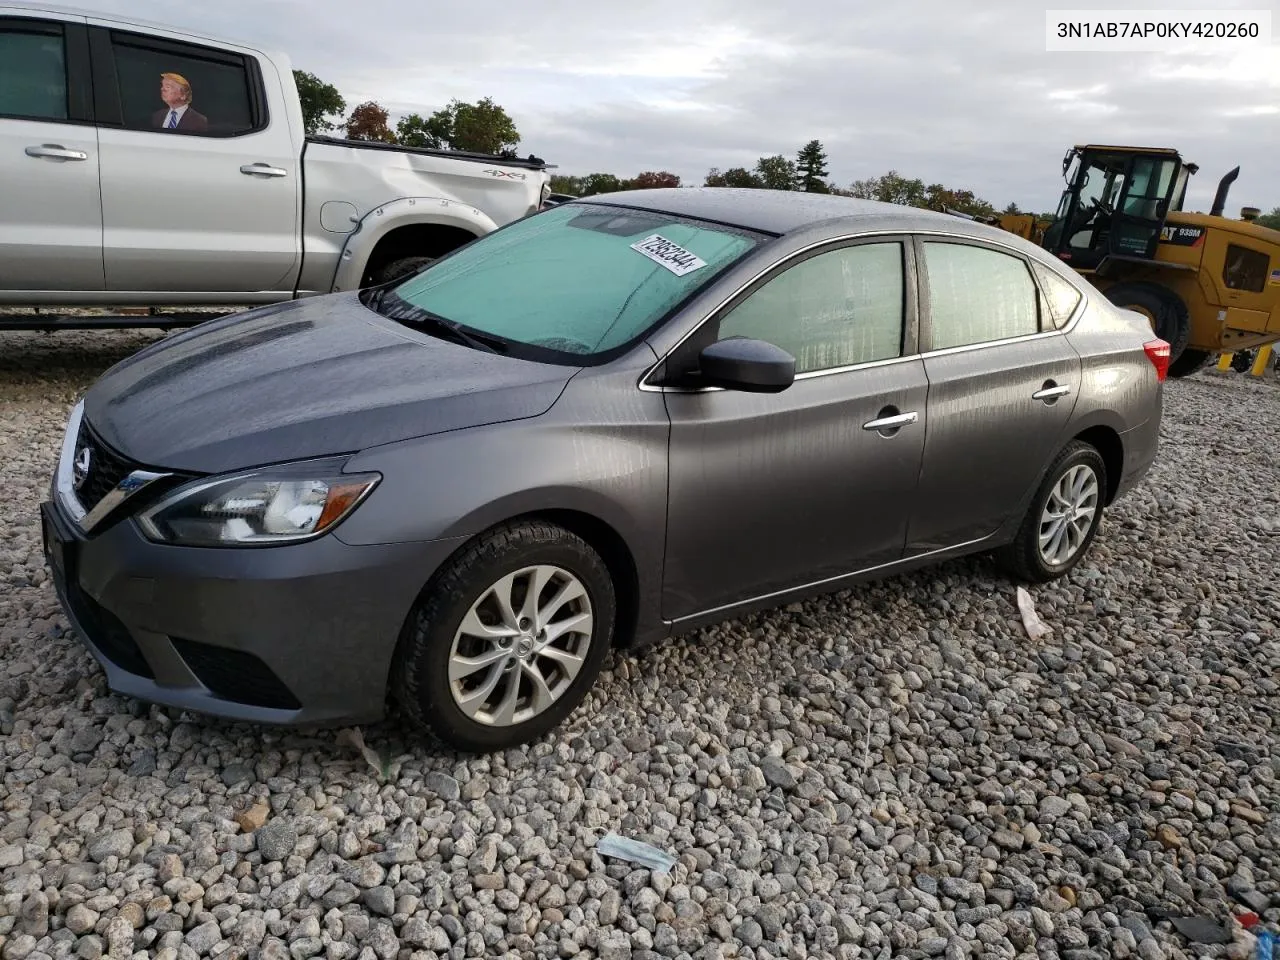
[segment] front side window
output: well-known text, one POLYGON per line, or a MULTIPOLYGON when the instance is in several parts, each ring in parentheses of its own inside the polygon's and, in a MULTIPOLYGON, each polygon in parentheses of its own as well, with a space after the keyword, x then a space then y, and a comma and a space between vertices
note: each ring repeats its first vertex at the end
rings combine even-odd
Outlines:
POLYGON ((1267 282, 1269 259, 1267 254, 1234 244, 1228 244, 1222 279, 1228 288, 1255 293, 1263 292, 1267 282))
POLYGON ((932 350, 983 343, 1038 333, 1039 329, 1037 290, 1027 266, 1020 258, 987 248, 959 243, 926 241, 923 245, 928 279, 932 350))
POLYGON ((795 357, 797 374, 894 358, 901 354, 905 308, 903 250, 899 242, 878 242, 844 247, 812 256, 776 275, 723 316, 719 325, 719 338, 746 337, 770 341, 795 357))
POLYGON ((68 118, 67 79, 64 40, 61 25, 7 23, 0 19, 0 116, 41 120, 64 120, 68 118))
POLYGON ((129 129, 193 135, 226 136, 247 133, 256 127, 250 82, 244 59, 234 55, 185 44, 155 42, 120 34, 112 34, 112 47, 120 96, 123 125, 129 129))
POLYGON ((605 206, 570 204, 551 208, 476 240, 386 292, 379 310, 408 323, 424 316, 434 316, 512 345, 567 355, 570 360, 606 354, 635 340, 763 239, 749 232, 660 213, 605 206))

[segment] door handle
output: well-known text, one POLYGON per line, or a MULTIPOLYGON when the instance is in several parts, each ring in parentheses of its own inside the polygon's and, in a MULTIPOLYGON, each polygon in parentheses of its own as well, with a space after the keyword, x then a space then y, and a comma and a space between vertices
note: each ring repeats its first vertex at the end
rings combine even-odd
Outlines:
POLYGON ((919 416, 915 411, 911 412, 874 419, 863 424, 863 430, 877 431, 894 430, 905 425, 917 422, 919 416))
POLYGON ((288 175, 288 171, 282 168, 269 165, 265 163, 256 163, 239 166, 240 172, 247 175, 271 177, 283 177, 288 175))
POLYGON ((28 146, 25 150, 26 155, 34 158, 51 159, 63 161, 82 161, 87 160, 88 156, 87 152, 79 150, 69 149, 57 144, 44 144, 37 146, 28 146))
POLYGON ((1032 394, 1033 399, 1045 401, 1050 401, 1070 393, 1071 387, 1067 385, 1056 385, 1054 386, 1047 386, 1032 394))

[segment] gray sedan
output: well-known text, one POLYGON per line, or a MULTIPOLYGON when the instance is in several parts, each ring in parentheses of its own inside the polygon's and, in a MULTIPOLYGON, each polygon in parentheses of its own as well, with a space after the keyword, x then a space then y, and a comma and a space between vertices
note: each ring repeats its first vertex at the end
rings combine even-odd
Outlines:
POLYGON ((453 748, 499 750, 546 734, 584 699, 612 645, 638 647, 721 619, 976 551, 994 551, 1014 577, 1039 582, 1067 574, 1086 552, 1106 507, 1143 477, 1156 453, 1168 348, 1138 316, 1118 309, 1044 251, 1007 233, 943 214, 838 197, 761 190, 678 189, 624 192, 556 205, 473 242, 407 279, 354 293, 311 298, 209 322, 146 348, 108 371, 73 410, 43 520, 48 559, 63 607, 118 692, 197 711, 268 724, 372 722, 394 701, 415 727, 453 748))

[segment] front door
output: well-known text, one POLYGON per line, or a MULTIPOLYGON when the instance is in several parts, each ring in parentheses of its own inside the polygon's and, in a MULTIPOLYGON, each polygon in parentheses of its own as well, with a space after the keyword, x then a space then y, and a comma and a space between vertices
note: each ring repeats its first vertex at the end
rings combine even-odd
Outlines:
POLYGON ((673 365, 695 366, 697 350, 718 339, 740 336, 769 340, 796 357, 797 380, 781 394, 757 394, 718 390, 667 391, 666 400, 671 423, 668 526, 663 605, 664 618, 676 620, 897 560, 901 555, 926 432, 924 367, 914 352, 914 299, 906 282, 904 242, 896 238, 826 247, 776 272, 735 300, 678 349, 673 365))
POLYGON ((253 55, 102 28, 91 37, 97 76, 111 78, 108 92, 99 95, 102 189, 106 284, 111 291, 247 293, 291 291, 299 261, 300 145, 295 145, 278 97, 269 97, 264 82, 279 83, 253 55))
POLYGON ((102 230, 98 143, 93 123, 88 88, 88 51, 84 21, 0 16, 0 291, 99 291, 103 289, 102 230))
POLYGON ((916 508, 911 520, 907 554, 916 555, 978 541, 996 532, 1035 487, 1056 451, 1062 447, 1080 385, 1081 360, 1049 315, 1041 321, 1038 290, 1026 260, 1017 254, 974 242, 927 240, 919 243, 922 287, 922 346, 929 387, 927 412, 929 421, 916 508))

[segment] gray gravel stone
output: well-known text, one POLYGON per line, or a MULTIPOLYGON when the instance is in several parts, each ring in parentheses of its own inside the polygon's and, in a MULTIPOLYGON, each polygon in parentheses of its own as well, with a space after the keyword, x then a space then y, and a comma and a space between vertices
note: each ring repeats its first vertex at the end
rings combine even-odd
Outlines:
POLYGON ((264 861, 282 861, 293 852, 298 840, 298 833, 292 821, 286 818, 271 819, 256 832, 256 846, 264 861))
MULTIPOLYGON (((1146 919, 1150 907, 1220 913, 1232 901, 1276 914, 1280 868, 1269 814, 1280 805, 1280 734, 1264 709, 1280 695, 1280 604, 1270 560, 1280 544, 1278 381, 1205 371, 1167 384, 1159 458, 1148 478, 1109 509, 1089 554, 1069 577, 1028 589, 1051 634, 1032 642, 1018 619, 1013 583, 981 559, 968 559, 709 626, 635 657, 613 654, 591 706, 528 748, 446 760, 376 724, 362 731, 371 748, 404 761, 387 782, 332 734, 208 722, 111 694, 58 607, 43 563, 37 515, 71 401, 106 367, 156 338, 151 332, 0 334, 0 476, 12 505, 0 542, 0 955, 177 960, 359 960, 598 957, 789 960, 943 956, 1077 960, 1200 956, 1175 933, 1146 919), (655 844, 680 858, 667 876, 594 853, 594 843, 610 829, 655 844), (259 802, 270 812, 258 832, 244 832, 234 815, 259 802)), ((1246 957, 1244 941, 1205 956, 1246 957)))

